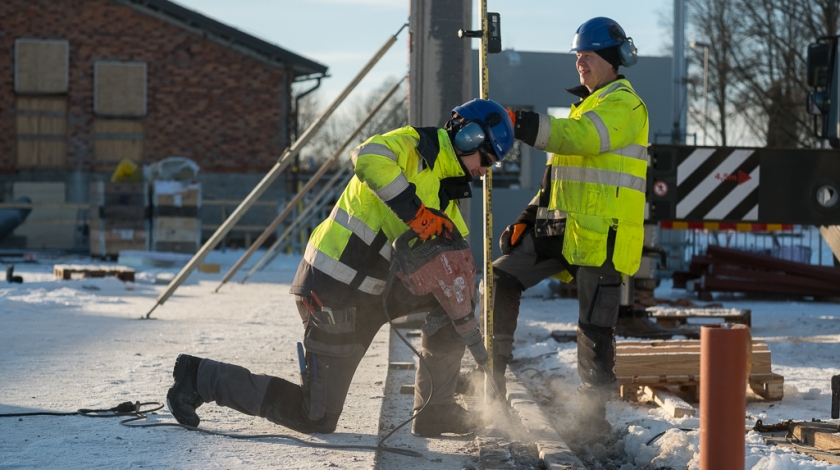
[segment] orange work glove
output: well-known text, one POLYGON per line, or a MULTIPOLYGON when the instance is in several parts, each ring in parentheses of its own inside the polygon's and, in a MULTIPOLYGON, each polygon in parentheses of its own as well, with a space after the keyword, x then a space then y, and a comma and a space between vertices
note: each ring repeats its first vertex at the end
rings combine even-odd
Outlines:
POLYGON ((417 233, 420 239, 424 241, 434 236, 442 235, 445 232, 454 233, 454 225, 447 215, 439 210, 428 208, 422 203, 420 208, 415 215, 413 219, 408 222, 408 226, 417 233))
POLYGON ((512 124, 515 128, 516 122, 516 112, 508 109, 506 109, 507 113, 509 116, 512 122, 512 124))
POLYGON ((507 227, 500 237, 500 249, 505 255, 510 253, 511 249, 519 243, 522 235, 529 225, 525 223, 515 223, 507 227))

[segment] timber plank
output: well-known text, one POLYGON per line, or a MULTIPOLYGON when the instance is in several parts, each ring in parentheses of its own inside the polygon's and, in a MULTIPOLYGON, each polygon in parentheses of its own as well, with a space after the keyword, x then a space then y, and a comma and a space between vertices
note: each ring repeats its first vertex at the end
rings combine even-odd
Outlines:
MULTIPOLYGON (((643 353, 617 354, 616 359, 615 370, 617 376, 683 375, 700 375, 700 351, 688 351, 686 352, 643 353)), ((751 358, 751 370, 757 373, 771 373, 771 363, 770 350, 767 351, 753 351, 751 358)))
POLYGON ((696 413, 696 409, 676 394, 664 388, 656 388, 648 386, 644 386, 641 391, 645 397, 658 405, 675 418, 686 417, 693 417, 696 413))
POLYGON ((828 432, 816 432, 814 435, 814 446, 820 449, 828 451, 840 451, 840 433, 828 432))

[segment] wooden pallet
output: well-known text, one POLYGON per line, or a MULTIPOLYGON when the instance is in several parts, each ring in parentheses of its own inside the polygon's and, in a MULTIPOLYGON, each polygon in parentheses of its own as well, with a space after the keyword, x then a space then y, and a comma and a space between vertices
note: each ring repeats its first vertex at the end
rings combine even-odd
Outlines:
POLYGON ((723 322, 741 324, 751 326, 751 310, 747 309, 723 308, 683 308, 661 307, 650 307, 646 309, 649 317, 654 319, 658 325, 668 328, 674 328, 687 324, 689 319, 700 320, 713 320, 719 322, 723 322))
POLYGON ((83 265, 54 265, 54 273, 57 278, 67 280, 72 279, 74 274, 80 274, 84 278, 96 278, 100 277, 113 276, 123 281, 129 281, 133 282, 135 279, 135 270, 127 267, 119 266, 105 266, 83 265))
MULTIPOLYGON (((675 417, 694 415, 694 407, 687 402, 699 400, 700 368, 700 340, 664 340, 662 341, 617 341, 616 346, 616 373, 622 398, 629 400, 637 400, 642 397, 658 404, 675 417)), ((749 388, 754 398, 768 400, 781 400, 783 396, 784 377, 772 372, 770 350, 762 340, 753 340, 750 362, 749 388)))
POLYGON ((790 448, 799 453, 807 455, 816 459, 840 465, 840 434, 837 433, 839 429, 837 423, 819 422, 791 422, 785 431, 772 433, 762 433, 767 444, 790 448))

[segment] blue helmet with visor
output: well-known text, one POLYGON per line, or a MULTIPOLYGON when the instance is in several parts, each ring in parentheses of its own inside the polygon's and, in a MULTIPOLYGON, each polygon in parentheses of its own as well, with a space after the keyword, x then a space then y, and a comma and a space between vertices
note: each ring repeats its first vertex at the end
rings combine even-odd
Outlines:
POLYGON ((453 140, 453 145, 462 152, 469 153, 477 150, 481 152, 483 158, 491 155, 496 160, 489 163, 499 166, 501 162, 514 146, 514 135, 512 121, 504 108, 494 101, 490 100, 475 99, 456 107, 452 111, 452 117, 460 117, 464 120, 460 127, 455 133, 453 140))

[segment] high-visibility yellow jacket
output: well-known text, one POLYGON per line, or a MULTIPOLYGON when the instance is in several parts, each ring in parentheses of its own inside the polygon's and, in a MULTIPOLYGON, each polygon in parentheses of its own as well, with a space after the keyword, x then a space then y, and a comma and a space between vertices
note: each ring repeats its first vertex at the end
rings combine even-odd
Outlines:
POLYGON ((350 153, 356 172, 341 195, 328 218, 318 225, 311 235, 291 289, 292 294, 307 296, 313 290, 322 299, 335 305, 354 305, 375 300, 384 291, 390 266, 391 243, 408 229, 406 222, 413 218, 422 203, 431 208, 444 210, 462 235, 469 232, 455 200, 471 196, 470 184, 472 177, 467 174, 452 146, 448 133, 444 129, 404 127, 369 139, 350 153))
POLYGON ((620 78, 598 89, 573 106, 568 118, 561 119, 539 114, 539 127, 533 144, 535 148, 553 153, 548 160, 541 190, 529 205, 535 226, 536 236, 560 235, 564 230, 563 255, 570 264, 578 266, 601 266, 606 260, 609 231, 615 229, 615 247, 612 259, 617 271, 631 275, 639 269, 644 235, 643 223, 644 219, 649 124, 646 107, 627 80, 620 78))

